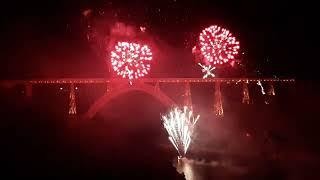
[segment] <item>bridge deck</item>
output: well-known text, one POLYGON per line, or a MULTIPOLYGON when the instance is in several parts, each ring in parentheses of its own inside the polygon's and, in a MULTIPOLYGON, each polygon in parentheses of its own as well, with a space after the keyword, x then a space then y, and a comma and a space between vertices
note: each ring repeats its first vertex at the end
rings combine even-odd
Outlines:
MULTIPOLYGON (((142 78, 144 79, 132 80, 133 84, 135 82, 142 82, 155 83, 159 82, 164 83, 183 83, 188 82, 197 83, 220 82, 229 82, 233 83, 240 82, 255 82, 259 81, 264 82, 293 82, 296 80, 294 79, 290 79, 268 78, 210 78, 206 79, 198 78, 142 78)), ((19 80, 2 80, 1 79, 0 84, 10 83, 17 84, 68 84, 72 83, 81 84, 97 84, 101 83, 120 82, 129 82, 128 80, 122 79, 118 79, 96 78, 61 78, 59 79, 41 79, 19 80)))

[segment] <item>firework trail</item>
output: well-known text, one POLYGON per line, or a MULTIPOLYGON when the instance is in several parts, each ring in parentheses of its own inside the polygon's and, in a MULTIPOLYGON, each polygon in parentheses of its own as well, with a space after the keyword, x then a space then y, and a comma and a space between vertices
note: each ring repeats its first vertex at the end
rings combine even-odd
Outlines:
POLYGON ((261 92, 264 96, 266 94, 263 86, 262 85, 261 81, 259 80, 258 79, 257 85, 260 86, 261 90, 261 92))
POLYGON ((169 136, 170 141, 178 152, 180 156, 185 156, 186 153, 189 147, 191 141, 191 137, 193 133, 194 127, 198 120, 200 116, 201 115, 197 115, 197 117, 193 117, 193 111, 189 110, 187 106, 184 106, 183 110, 179 109, 180 108, 175 108, 167 114, 162 116, 163 124, 169 136))

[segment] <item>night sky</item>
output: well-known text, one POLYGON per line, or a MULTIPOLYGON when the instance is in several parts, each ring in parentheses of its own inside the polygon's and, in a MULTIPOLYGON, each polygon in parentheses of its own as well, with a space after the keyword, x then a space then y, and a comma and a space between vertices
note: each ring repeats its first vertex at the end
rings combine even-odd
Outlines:
MULTIPOLYGON (((250 94, 255 103, 248 105, 241 105, 239 89, 231 89, 231 85, 223 84, 232 91, 225 90, 225 114, 239 123, 243 129, 266 124, 284 124, 278 132, 285 134, 292 126, 294 136, 289 137, 290 142, 302 142, 306 147, 311 146, 314 152, 320 152, 319 133, 319 84, 308 80, 317 80, 319 52, 318 6, 308 1, 270 0, 265 1, 193 0, 149 0, 114 1, 100 0, 10 0, 1 2, 0 20, 1 24, 0 30, 0 79, 63 78, 97 78, 108 77, 106 58, 102 52, 96 49, 87 39, 88 25, 83 14, 86 10, 92 11, 92 19, 103 19, 109 24, 121 22, 133 27, 145 27, 149 37, 157 46, 150 77, 201 77, 201 71, 193 60, 191 51, 202 29, 214 24, 228 28, 240 42, 240 58, 247 72, 240 74, 234 73, 237 69, 225 69, 219 77, 277 77, 296 78, 295 87, 278 83, 275 87, 277 102, 266 106, 257 86, 250 94)), ((0 141, 3 145, 0 154, 1 161, 10 177, 15 173, 37 174, 41 172, 49 175, 66 173, 82 175, 83 171, 109 173, 102 162, 114 158, 122 168, 121 153, 128 155, 125 145, 122 152, 111 149, 112 153, 102 152, 100 146, 110 151, 104 139, 114 139, 114 146, 118 148, 118 142, 112 136, 124 125, 131 126, 130 121, 139 120, 143 123, 159 117, 160 104, 150 97, 133 93, 123 97, 111 107, 110 113, 118 124, 109 123, 101 125, 103 116, 97 117, 97 121, 91 121, 92 127, 85 124, 81 127, 83 132, 67 127, 65 119, 69 95, 67 89, 57 91, 62 86, 40 86, 34 87, 34 95, 32 103, 27 99, 21 100, 24 95, 20 87, 0 89, 1 93, 2 126, 0 141), (98 161, 92 160, 77 144, 82 144, 90 146, 93 141, 101 153, 97 155, 98 161), (109 126, 113 127, 111 132, 104 129, 109 126), (88 137, 85 142, 80 137, 88 137), (102 136, 98 140, 93 136, 102 136), (100 168, 93 168, 91 163, 96 163, 94 167, 100 168), (126 104, 129 98, 131 103, 126 104), (113 156, 116 151, 119 155, 113 156), (148 113, 143 112, 146 108, 148 113), (140 119, 142 113, 144 118, 140 119)), ((98 94, 95 88, 89 87, 90 91, 80 86, 78 93, 84 93, 77 100, 79 110, 85 112, 98 94)), ((204 86, 211 93, 211 97, 206 95, 206 91, 201 91, 202 86, 193 85, 193 102, 204 103, 203 107, 211 107, 213 96, 211 86, 204 86)), ((175 175, 175 169, 165 163, 165 167, 175 175)), ((146 124, 146 129, 153 126, 160 130, 156 124, 146 124)), ((137 136, 146 137, 143 130, 137 136)), ((131 175, 125 170, 119 175, 131 175)), ((292 164, 303 166, 298 161, 292 164)), ((310 168, 311 175, 317 172, 310 168)), ((131 137, 133 145, 136 137, 131 137)), ((147 148, 153 156, 154 151, 147 148)), ((137 143, 137 152, 141 154, 137 143)), ((261 136, 264 131, 257 131, 261 136)), ((119 168, 111 163, 114 169, 119 168)), ((102 86, 101 93, 106 90, 102 86)), ((167 159, 160 156, 163 161, 167 159)))
MULTIPOLYGON (((314 23, 316 12, 310 3, 306 3, 286 1, 214 1, 205 1, 201 0, 193 1, 174 0, 148 1, 137 0, 133 1, 94 1, 84 0, 76 1, 72 0, 64 1, 25 1, 11 0, 2 5, 1 16, 1 75, 2 79, 16 79, 58 77, 108 77, 105 65, 105 59, 97 55, 90 46, 86 38, 86 25, 83 20, 83 11, 89 9, 94 13, 96 17, 103 16, 110 22, 119 21, 130 25, 146 27, 148 32, 155 38, 161 39, 172 52, 178 49, 191 54, 191 49, 200 31, 205 27, 215 24, 228 28, 240 41, 241 51, 246 53, 240 57, 246 65, 246 69, 251 76, 284 77, 293 77, 305 79, 314 79, 317 67, 313 65, 318 58, 316 45, 317 33, 317 28, 314 23)), ((165 66, 170 66, 170 62, 187 65, 192 64, 192 59, 168 59, 162 58, 161 61, 167 61, 165 66)), ((168 68, 166 73, 174 76, 179 70, 173 64, 172 68, 168 68)))

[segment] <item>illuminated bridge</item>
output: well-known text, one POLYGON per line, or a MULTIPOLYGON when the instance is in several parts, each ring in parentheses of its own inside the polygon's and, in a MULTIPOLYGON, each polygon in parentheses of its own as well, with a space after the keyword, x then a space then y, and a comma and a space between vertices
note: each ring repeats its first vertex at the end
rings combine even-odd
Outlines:
POLYGON ((214 102, 213 110, 217 116, 223 116, 223 104, 221 96, 222 93, 219 86, 224 83, 229 84, 237 84, 241 83, 243 88, 242 97, 242 103, 246 104, 250 104, 250 98, 248 84, 255 84, 261 87, 262 94, 268 96, 275 96, 274 84, 279 83, 295 83, 294 79, 263 78, 210 78, 206 79, 198 78, 149 78, 133 80, 130 84, 128 80, 122 79, 89 78, 63 78, 61 79, 41 79, 19 80, 4 80, 0 81, 0 85, 4 88, 13 88, 18 85, 25 87, 25 96, 31 99, 33 86, 44 84, 48 85, 61 84, 66 84, 70 86, 69 93, 69 115, 77 115, 77 108, 75 92, 76 86, 78 84, 84 84, 88 86, 95 84, 104 84, 106 87, 104 94, 95 101, 84 114, 80 116, 86 119, 90 119, 98 112, 111 100, 123 94, 133 91, 140 91, 151 95, 164 105, 169 107, 177 104, 181 104, 192 107, 192 102, 190 84, 205 83, 209 83, 213 84, 214 102), (178 103, 173 100, 160 88, 160 84, 169 84, 172 83, 182 85, 184 89, 182 93, 183 99, 183 103, 178 103))

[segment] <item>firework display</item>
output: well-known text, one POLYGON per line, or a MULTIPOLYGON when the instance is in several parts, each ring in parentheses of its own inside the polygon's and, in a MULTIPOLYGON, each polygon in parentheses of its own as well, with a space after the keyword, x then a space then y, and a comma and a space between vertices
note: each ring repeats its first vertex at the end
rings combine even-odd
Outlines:
POLYGON ((169 136, 170 141, 178 152, 180 156, 185 156, 189 147, 194 129, 195 125, 199 119, 200 115, 199 115, 195 117, 193 115, 193 111, 187 108, 189 107, 185 106, 184 106, 183 110, 179 109, 180 108, 175 108, 166 115, 162 116, 163 124, 169 136))
POLYGON ((137 79, 143 77, 149 73, 151 65, 152 57, 152 53, 150 49, 147 45, 142 45, 135 43, 123 42, 119 42, 115 45, 115 49, 111 52, 111 62, 113 70, 120 76, 123 78, 126 78, 130 80, 133 79, 137 79))
POLYGON ((211 72, 217 67, 211 67, 211 65, 206 66, 201 64, 202 63, 198 63, 198 64, 202 69, 203 74, 204 72, 203 79, 205 79, 211 76, 211 77, 215 77, 215 75, 211 72))
POLYGON ((217 65, 221 65, 230 61, 231 60, 233 60, 238 53, 239 47, 240 49, 239 43, 232 35, 228 30, 215 25, 204 29, 200 34, 199 38, 200 44, 200 51, 206 64, 217 65))

